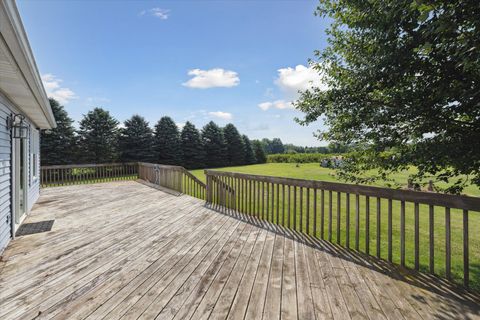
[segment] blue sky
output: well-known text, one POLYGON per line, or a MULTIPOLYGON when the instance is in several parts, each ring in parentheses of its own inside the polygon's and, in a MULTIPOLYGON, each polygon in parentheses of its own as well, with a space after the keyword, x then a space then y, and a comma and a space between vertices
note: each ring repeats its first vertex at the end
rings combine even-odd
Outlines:
POLYGON ((93 107, 100 106, 110 111, 118 120, 123 121, 135 113, 142 115, 153 125, 164 115, 170 116, 180 125, 189 120, 200 128, 211 119, 221 125, 231 122, 251 138, 280 137, 284 143, 293 143, 301 145, 322 145, 311 133, 321 127, 320 122, 303 128, 292 120, 301 113, 292 109, 289 102, 295 99, 297 90, 314 84, 321 85, 318 75, 308 66, 308 59, 313 57, 313 50, 325 48, 326 43, 325 28, 328 22, 312 14, 318 1, 117 1, 48 1, 18 0, 17 4, 48 93, 62 102, 73 119, 78 120, 93 107))

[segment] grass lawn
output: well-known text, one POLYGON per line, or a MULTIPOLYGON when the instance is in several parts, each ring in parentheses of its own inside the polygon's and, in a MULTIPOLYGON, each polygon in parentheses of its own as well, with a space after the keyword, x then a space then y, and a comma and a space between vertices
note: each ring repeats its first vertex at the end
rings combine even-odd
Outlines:
MULTIPOLYGON (((320 167, 317 163, 301 164, 298 168, 295 164, 287 163, 270 163, 266 164, 223 168, 216 170, 244 173, 338 182, 334 170, 320 167)), ((322 232, 320 214, 322 208, 317 208, 317 219, 313 218, 313 192, 310 193, 309 228, 306 227, 306 192, 303 193, 303 217, 301 218, 297 211, 297 215, 288 217, 286 211, 282 212, 284 200, 288 209, 289 205, 293 213, 293 208, 288 199, 281 196, 280 190, 278 217, 276 211, 277 206, 276 201, 270 207, 268 212, 262 212, 270 221, 281 224, 296 223, 297 229, 313 234, 314 222, 316 219, 316 231, 315 236, 321 237, 322 232)), ((451 209, 452 278, 457 282, 461 283, 463 278, 463 240, 462 211, 451 209)), ((480 212, 470 212, 469 217, 470 271, 470 286, 480 292, 480 237, 478 233, 480 229, 480 212)), ((434 241, 435 249, 435 273, 444 276, 445 272, 445 216, 443 208, 436 207, 434 223, 435 237, 434 241)), ((332 241, 346 245, 346 231, 345 222, 347 217, 345 193, 341 195, 340 219, 337 221, 337 194, 332 192, 332 241), (337 238, 337 223, 340 223, 340 234, 337 238)), ((425 205, 420 205, 420 268, 423 272, 428 270, 429 262, 429 208, 425 205)), ((406 203, 406 265, 412 269, 414 265, 414 207, 413 203, 406 203)), ((393 201, 393 259, 394 263, 400 263, 400 201, 393 201)), ((370 254, 374 255, 376 251, 376 221, 377 203, 375 198, 371 197, 369 201, 370 212, 368 217, 370 222, 369 244, 370 254)), ((387 200, 380 200, 381 214, 380 233, 382 238, 381 242, 381 257, 387 259, 387 200)), ((365 252, 367 240, 365 231, 366 211, 366 197, 360 197, 360 251, 365 252)), ((350 247, 354 248, 355 222, 355 196, 350 195, 350 247)), ((328 192, 325 192, 325 221, 323 229, 324 236, 328 239, 328 215, 329 209, 328 192)), ((474 186, 469 186, 463 193, 473 196, 480 196, 480 190, 474 186)), ((405 184, 408 176, 409 172, 402 172, 395 176, 396 181, 405 184)), ((205 182, 204 170, 194 170, 190 171, 201 180, 205 182)), ((320 191, 317 195, 317 207, 320 202, 320 191)), ((386 186, 379 182, 377 186, 386 186)), ((276 194, 276 188, 271 194, 276 194)))

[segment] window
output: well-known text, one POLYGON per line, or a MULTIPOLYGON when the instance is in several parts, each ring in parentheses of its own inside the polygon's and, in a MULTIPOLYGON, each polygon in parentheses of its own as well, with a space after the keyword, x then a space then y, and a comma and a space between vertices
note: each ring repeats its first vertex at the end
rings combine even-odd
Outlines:
POLYGON ((37 180, 39 176, 39 131, 36 129, 31 128, 30 133, 30 181, 31 183, 37 180))

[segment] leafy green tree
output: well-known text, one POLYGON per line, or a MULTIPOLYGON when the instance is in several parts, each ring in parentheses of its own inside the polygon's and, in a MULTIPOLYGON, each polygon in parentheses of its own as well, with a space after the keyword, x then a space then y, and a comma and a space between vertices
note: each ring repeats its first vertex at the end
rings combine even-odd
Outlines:
POLYGON ((56 128, 49 130, 42 130, 40 139, 41 145, 41 161, 42 165, 54 165, 71 164, 77 161, 75 157, 77 148, 76 141, 75 130, 72 124, 74 122, 68 115, 63 106, 55 100, 51 98, 49 100, 52 111, 57 124, 56 128))
POLYGON ((280 154, 285 152, 284 146, 280 138, 274 138, 271 142, 271 149, 273 154, 280 154))
POLYGON ((265 152, 264 147, 261 141, 257 140, 254 140, 253 143, 253 148, 255 155, 255 156, 257 163, 261 164, 262 163, 266 163, 267 161, 266 153, 265 152))
POLYGON ((255 153, 253 149, 252 144, 249 138, 245 135, 242 136, 245 152, 245 164, 253 164, 257 163, 257 161, 255 153))
POLYGON ((154 149, 156 162, 160 164, 173 165, 181 165, 182 158, 181 153, 181 149, 180 136, 178 128, 174 121, 170 117, 166 116, 161 118, 155 126, 154 139, 154 149))
POLYGON ((218 167, 222 167, 227 165, 226 156, 226 144, 225 140, 224 135, 221 128, 216 124, 212 120, 208 124, 203 127, 202 132, 202 143, 204 147, 205 153, 205 163, 207 167, 212 168, 218 167))
POLYGON ((368 169, 377 169, 379 174, 371 177, 372 180, 385 177, 394 172, 413 166, 418 167, 418 173, 411 178, 418 181, 428 176, 433 176, 442 181, 455 180, 448 192, 460 192, 470 177, 475 184, 480 185, 480 107, 478 103, 480 88, 480 18, 480 2, 473 0, 403 1, 348 1, 321 0, 316 13, 321 16, 330 18, 332 23, 327 31, 329 45, 323 50, 317 52, 314 66, 324 80, 323 88, 313 88, 303 93, 295 104, 297 109, 305 113, 305 117, 297 120, 302 124, 310 124, 321 118, 325 120, 328 129, 317 133, 321 139, 347 145, 355 145, 357 151, 343 167, 343 177, 355 181, 360 181, 368 169))
POLYGON ((189 169, 193 169, 202 168, 205 166, 205 158, 204 149, 200 133, 193 124, 187 121, 181 132, 180 141, 181 139, 182 158, 182 162, 183 166, 189 169))
POLYGON ((120 160, 125 162, 136 161, 150 162, 154 159, 152 147, 153 147, 153 132, 148 123, 144 118, 138 115, 133 115, 132 117, 124 122, 124 127, 120 131, 119 146, 120 156, 120 160))
POLYGON ((84 162, 100 164, 101 163, 107 163, 116 161, 118 156, 118 126, 119 122, 111 116, 109 112, 101 108, 94 108, 93 110, 88 112, 79 123, 80 127, 78 132, 79 138, 79 143, 81 154, 81 158, 84 162))
POLYGON ((284 153, 285 149, 283 144, 280 138, 275 138, 271 140, 265 138, 261 140, 264 147, 266 154, 277 154, 284 153))
POLYGON ((236 127, 232 124, 227 124, 223 129, 226 144, 226 148, 227 152, 226 155, 227 165, 233 166, 238 165, 242 165, 246 163, 246 146, 244 140, 238 131, 236 127))

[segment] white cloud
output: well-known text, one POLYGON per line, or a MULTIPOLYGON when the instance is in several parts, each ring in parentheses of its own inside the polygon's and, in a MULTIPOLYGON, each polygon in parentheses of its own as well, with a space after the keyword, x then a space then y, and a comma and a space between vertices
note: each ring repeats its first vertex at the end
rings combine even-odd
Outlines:
POLYGON ((181 130, 181 128, 182 130, 185 125, 185 123, 176 123, 176 126, 179 127, 177 128, 181 130))
POLYGON ((292 102, 283 100, 278 100, 274 101, 270 101, 264 102, 259 104, 258 107, 264 111, 265 111, 272 108, 281 109, 294 109, 292 102))
POLYGON ((56 100, 62 104, 67 104, 71 100, 78 98, 72 90, 68 88, 62 87, 61 86, 62 79, 58 78, 52 74, 45 74, 41 77, 46 92, 48 97, 50 97, 56 100))
POLYGON ((298 65, 294 68, 289 67, 285 68, 278 69, 278 77, 275 82, 290 98, 294 99, 298 98, 298 91, 304 91, 313 87, 317 88, 326 89, 327 87, 318 71, 311 67, 307 67, 302 65, 298 65))
POLYGON ((240 80, 236 72, 219 68, 216 68, 208 70, 194 69, 188 71, 188 75, 194 77, 182 84, 186 87, 204 89, 208 88, 221 87, 233 87, 239 84, 240 80))
POLYGON ((111 101, 111 100, 105 97, 97 97, 93 96, 95 97, 87 97, 86 102, 88 105, 92 105, 103 104, 110 103, 111 101))
POLYGON ((217 112, 208 112, 208 115, 224 120, 230 120, 234 117, 233 116, 231 113, 219 111, 215 111, 217 112))
POLYGON ((162 20, 166 20, 169 18, 170 10, 166 9, 158 8, 160 7, 156 7, 148 10, 144 10, 140 12, 140 16, 149 15, 157 18, 162 20))

